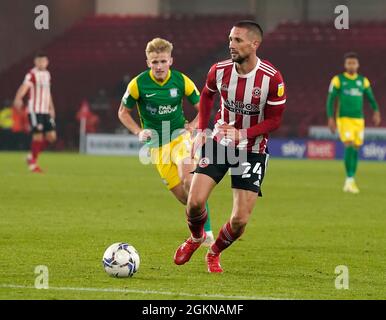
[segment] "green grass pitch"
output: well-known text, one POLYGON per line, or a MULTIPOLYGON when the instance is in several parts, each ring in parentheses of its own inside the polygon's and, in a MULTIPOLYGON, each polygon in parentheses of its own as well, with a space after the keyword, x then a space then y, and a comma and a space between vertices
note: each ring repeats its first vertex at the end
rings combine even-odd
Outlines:
MULTIPOLYGON (((59 153, 46 153, 41 156, 41 165, 47 171, 43 176, 27 172, 23 153, 0 153, 0 299, 212 299, 216 298, 337 299, 386 299, 386 199, 386 168, 384 163, 360 162, 357 181, 362 193, 355 195, 342 193, 343 165, 341 161, 308 161, 271 159, 263 187, 264 197, 258 200, 245 234, 222 255, 223 274, 208 274, 204 260, 205 251, 201 248, 187 265, 177 266, 172 262, 175 248, 189 235, 183 208, 164 187, 154 167, 141 165, 136 157, 104 157, 59 153), (106 247, 119 240, 136 246, 141 258, 140 270, 132 279, 118 279, 109 277, 102 268, 101 259, 106 247), (349 269, 349 290, 335 289, 335 267, 343 264, 349 269), (35 268, 40 264, 49 268, 49 290, 35 289, 35 268)), ((215 190, 210 199, 212 223, 216 235, 230 213, 232 200, 229 177, 226 177, 215 190)))

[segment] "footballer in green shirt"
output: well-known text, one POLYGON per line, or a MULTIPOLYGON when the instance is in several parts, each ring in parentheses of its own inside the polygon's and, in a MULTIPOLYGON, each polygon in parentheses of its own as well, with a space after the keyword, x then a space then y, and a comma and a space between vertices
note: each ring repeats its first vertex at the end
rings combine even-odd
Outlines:
POLYGON ((359 193, 359 189, 356 184, 354 179, 356 172, 358 160, 358 151, 364 140, 364 130, 363 97, 366 96, 373 111, 373 121, 374 125, 379 126, 381 122, 381 117, 378 105, 374 97, 370 82, 367 78, 362 75, 358 74, 359 64, 357 53, 351 52, 344 55, 344 64, 345 72, 334 76, 330 84, 326 107, 327 107, 328 125, 333 134, 338 129, 340 140, 344 143, 345 147, 344 159, 346 174, 346 180, 343 189, 344 192, 359 193), (334 105, 337 98, 338 102, 336 112, 334 109, 334 105))
MULTIPOLYGON (((118 114, 120 120, 133 134, 137 135, 140 141, 147 143, 150 149, 151 161, 156 167, 164 183, 167 187, 182 204, 186 205, 193 173, 197 162, 191 158, 191 133, 197 127, 198 117, 189 123, 184 116, 182 105, 184 96, 198 110, 200 94, 192 80, 182 73, 171 68, 173 61, 172 55, 173 44, 164 39, 156 38, 148 43, 146 49, 147 64, 149 68, 131 80, 122 99, 118 114), (138 111, 141 124, 137 124, 131 115, 132 110, 136 107, 138 111)), ((205 246, 210 246, 214 241, 209 218, 204 228, 206 233, 205 246)), ((209 210, 207 204, 205 209, 209 210)))

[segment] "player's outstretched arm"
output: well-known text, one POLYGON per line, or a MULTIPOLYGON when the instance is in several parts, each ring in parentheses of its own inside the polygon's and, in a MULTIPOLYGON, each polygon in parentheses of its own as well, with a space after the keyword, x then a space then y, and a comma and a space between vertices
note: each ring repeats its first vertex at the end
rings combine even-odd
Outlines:
POLYGON ((13 105, 17 108, 20 109, 22 108, 23 104, 23 99, 25 95, 26 95, 30 88, 28 84, 24 83, 19 87, 19 88, 16 93, 16 94, 13 105))

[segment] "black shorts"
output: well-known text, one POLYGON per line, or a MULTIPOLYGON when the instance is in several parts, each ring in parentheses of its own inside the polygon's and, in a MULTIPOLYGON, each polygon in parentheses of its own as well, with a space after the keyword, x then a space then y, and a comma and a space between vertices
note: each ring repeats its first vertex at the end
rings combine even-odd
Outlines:
POLYGON ((40 114, 32 113, 34 114, 29 114, 29 120, 32 130, 33 133, 44 133, 52 131, 55 131, 56 126, 55 123, 54 119, 52 118, 50 114, 40 114))
POLYGON ((201 173, 209 176, 218 184, 229 170, 230 169, 232 188, 252 191, 257 193, 262 197, 261 187, 267 166, 269 154, 253 153, 224 146, 211 139, 207 139, 206 144, 202 147, 200 160, 194 173, 201 173))

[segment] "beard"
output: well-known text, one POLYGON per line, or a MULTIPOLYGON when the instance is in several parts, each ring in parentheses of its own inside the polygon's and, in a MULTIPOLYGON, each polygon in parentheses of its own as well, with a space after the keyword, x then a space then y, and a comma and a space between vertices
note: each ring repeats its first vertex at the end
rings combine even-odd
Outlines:
POLYGON ((240 55, 237 55, 237 56, 233 58, 232 56, 232 61, 236 63, 241 64, 244 62, 245 62, 246 59, 247 58, 240 55))

